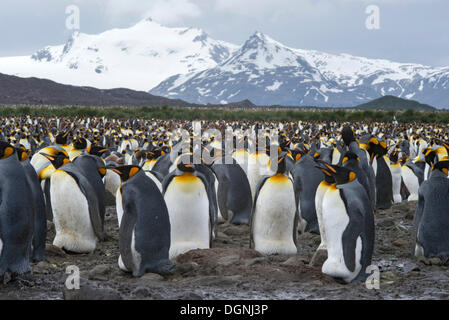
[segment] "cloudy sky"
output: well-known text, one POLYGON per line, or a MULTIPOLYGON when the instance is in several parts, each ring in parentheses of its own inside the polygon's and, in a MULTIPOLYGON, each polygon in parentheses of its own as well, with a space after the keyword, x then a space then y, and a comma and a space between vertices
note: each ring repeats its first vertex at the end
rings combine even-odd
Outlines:
POLYGON ((319 50, 334 53, 346 53, 374 58, 384 58, 400 62, 414 62, 434 66, 449 66, 449 1, 444 0, 242 0, 0 0, 0 56, 28 55, 45 46, 65 43, 71 32, 65 28, 66 14, 66 7, 73 4, 80 8, 80 30, 85 33, 98 33, 111 28, 120 28, 127 27, 146 17, 150 17, 168 26, 189 26, 202 28, 215 39, 225 40, 240 45, 256 30, 266 34, 290 47, 319 50), (368 17, 366 9, 370 4, 379 6, 380 29, 368 30, 365 23, 368 17))

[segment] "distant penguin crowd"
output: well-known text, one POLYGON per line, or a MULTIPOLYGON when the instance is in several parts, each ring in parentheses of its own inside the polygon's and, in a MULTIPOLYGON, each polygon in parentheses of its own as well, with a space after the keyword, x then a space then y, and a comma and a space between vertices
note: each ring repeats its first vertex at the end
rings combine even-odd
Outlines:
POLYGON ((0 118, 0 274, 23 274, 31 271, 31 262, 46 261, 47 222, 52 220, 55 230, 53 244, 69 253, 90 253, 97 249, 101 241, 114 241, 105 230, 106 197, 109 192, 115 199, 119 233, 117 267, 138 277, 148 273, 171 275, 176 268, 176 257, 192 250, 213 248, 218 223, 249 224, 250 248, 266 255, 280 254, 295 255, 302 251, 297 235, 306 232, 320 234, 321 240, 311 261, 320 265, 322 272, 343 283, 366 281, 367 269, 372 263, 375 239, 375 211, 389 209, 393 204, 408 201, 417 201, 414 219, 414 254, 418 260, 439 259, 445 264, 449 261, 449 132, 447 128, 425 124, 375 123, 306 122, 193 121, 145 119, 120 120, 103 117, 78 117, 66 118, 27 116, 16 117, 0 118))

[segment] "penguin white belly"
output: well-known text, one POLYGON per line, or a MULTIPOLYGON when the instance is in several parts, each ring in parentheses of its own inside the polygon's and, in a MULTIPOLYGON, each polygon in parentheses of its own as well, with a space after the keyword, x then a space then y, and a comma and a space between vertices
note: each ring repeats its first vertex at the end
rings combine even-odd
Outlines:
POLYGON ((115 195, 116 199, 116 210, 118 222, 118 226, 120 227, 122 216, 123 218, 123 207, 121 191, 121 187, 120 186, 117 190, 115 195))
POLYGON ((156 162, 156 160, 147 160, 142 167, 143 170, 147 171, 151 171, 154 166, 156 162))
POLYGON ((390 167, 392 175, 392 181, 393 197, 394 203, 398 203, 402 202, 402 197, 400 193, 401 189, 401 184, 402 178, 401 171, 401 165, 399 164, 392 164, 390 167))
POLYGON ((424 181, 428 179, 429 174, 430 170, 430 167, 426 162, 425 166, 424 175, 424 179, 423 179, 424 181))
POLYGON ((52 206, 56 235, 52 245, 71 251, 79 253, 87 253, 95 250, 97 239, 94 233, 90 218, 88 204, 87 200, 74 179, 66 173, 60 170, 56 170, 51 177, 51 183, 50 190, 52 206))
POLYGON ((318 221, 321 240, 321 242, 317 250, 326 250, 326 239, 323 221, 322 210, 322 208, 324 196, 327 191, 329 187, 326 182, 323 181, 318 187, 316 193, 315 200, 315 204, 317 217, 317 221, 318 221))
POLYGON ((119 187, 121 183, 120 176, 115 172, 110 169, 107 169, 106 175, 104 176, 103 180, 106 190, 110 192, 112 195, 116 195, 117 190, 119 187))
POLYGON ((408 198, 408 201, 417 201, 418 199, 419 183, 418 179, 414 173, 410 168, 405 165, 402 168, 401 173, 404 183, 408 190, 410 194, 408 198))
POLYGON ((82 150, 72 149, 69 154, 69 158, 71 162, 72 161, 77 157, 82 154, 82 150))
MULTIPOLYGON (((222 215, 220 209, 219 205, 218 207, 217 205, 218 212, 218 216, 217 221, 221 222, 225 220, 222 215)), ((215 193, 218 197, 218 187, 219 183, 217 178, 215 175, 215 181, 214 188, 215 186, 214 191, 215 193)))
POLYGON ((210 226, 209 203, 205 187, 201 180, 195 176, 187 177, 175 177, 169 185, 164 196, 166 203, 168 209, 171 227, 171 244, 169 252, 170 259, 176 258, 179 255, 194 249, 206 249, 210 247, 210 226))
POLYGON ((145 172, 146 176, 150 178, 156 185, 161 193, 162 193, 162 183, 150 172, 145 172))
POLYGON ((247 174, 253 201, 255 194, 257 185, 260 181, 261 177, 267 174, 268 166, 267 166, 269 158, 266 154, 252 154, 249 156, 248 167, 248 172, 247 174))
POLYGON ((3 245, 3 243, 0 237, 0 254, 1 256, 3 245))
POLYGON ((343 254, 343 247, 342 236, 349 222, 349 218, 343 200, 341 199, 339 190, 331 187, 326 193, 323 202, 322 213, 324 226, 326 237, 326 241, 328 256, 322 267, 322 271, 323 273, 336 278, 340 278, 348 283, 354 279, 359 273, 361 269, 361 263, 360 263, 362 244, 360 236, 356 239, 355 256, 355 269, 352 273, 346 266, 343 254))
POLYGON ((371 163, 374 173, 374 175, 377 176, 377 160, 375 156, 373 159, 372 165, 371 163))
POLYGON ((256 204, 252 229, 255 250, 264 254, 297 254, 297 249, 293 239, 293 232, 296 207, 293 185, 287 177, 281 178, 272 177, 266 180, 262 188, 259 193, 256 204))
POLYGON ((341 154, 338 150, 339 149, 335 148, 333 150, 331 164, 336 165, 338 164, 339 160, 340 160, 341 154))

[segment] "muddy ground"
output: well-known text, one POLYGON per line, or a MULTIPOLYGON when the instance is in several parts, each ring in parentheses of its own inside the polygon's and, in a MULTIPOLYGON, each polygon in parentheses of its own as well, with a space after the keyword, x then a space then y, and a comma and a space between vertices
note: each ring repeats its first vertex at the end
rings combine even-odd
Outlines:
POLYGON ((109 241, 100 243, 97 250, 91 254, 70 255, 51 245, 54 234, 51 224, 49 228, 47 252, 48 261, 32 265, 33 273, 14 279, 5 279, 0 285, 0 299, 444 299, 449 297, 449 275, 447 266, 427 265, 416 261, 412 254, 412 222, 416 203, 404 203, 393 206, 390 210, 376 212, 376 239, 373 263, 379 266, 381 274, 380 290, 368 290, 364 284, 353 284, 343 285, 322 274, 319 267, 310 267, 309 263, 314 252, 320 241, 319 236, 306 233, 299 236, 299 246, 298 255, 281 255, 265 256, 253 250, 248 249, 249 239, 249 226, 233 226, 225 222, 218 226, 218 233, 211 250, 195 250, 178 257, 176 274, 165 279, 158 275, 148 274, 141 278, 134 278, 118 269, 117 262, 118 254, 118 229, 114 206, 108 207, 106 223, 107 231, 112 237, 109 241), (66 269, 70 265, 77 265, 81 273, 81 290, 65 290, 66 269))

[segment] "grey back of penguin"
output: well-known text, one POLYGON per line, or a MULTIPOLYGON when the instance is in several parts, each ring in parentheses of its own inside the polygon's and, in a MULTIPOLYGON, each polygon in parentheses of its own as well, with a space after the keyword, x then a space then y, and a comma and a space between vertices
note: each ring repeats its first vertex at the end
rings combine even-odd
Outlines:
POLYGON ((0 211, 0 237, 3 244, 0 259, 0 277, 7 271, 20 274, 31 271, 29 263, 34 225, 34 205, 31 190, 27 182, 25 174, 23 169, 15 154, 13 154, 7 158, 0 160, 0 194, 1 198, 0 211))
POLYGON ((162 195, 154 182, 141 170, 129 180, 123 183, 121 187, 123 208, 124 211, 120 226, 120 250, 123 261, 128 270, 131 270, 135 276, 140 276, 148 272, 161 273, 169 273, 175 266, 169 261, 170 237, 170 222, 167 207, 162 195), (139 253, 141 258, 139 266, 135 266, 132 261, 131 245, 133 230, 135 234, 135 249, 139 253))

